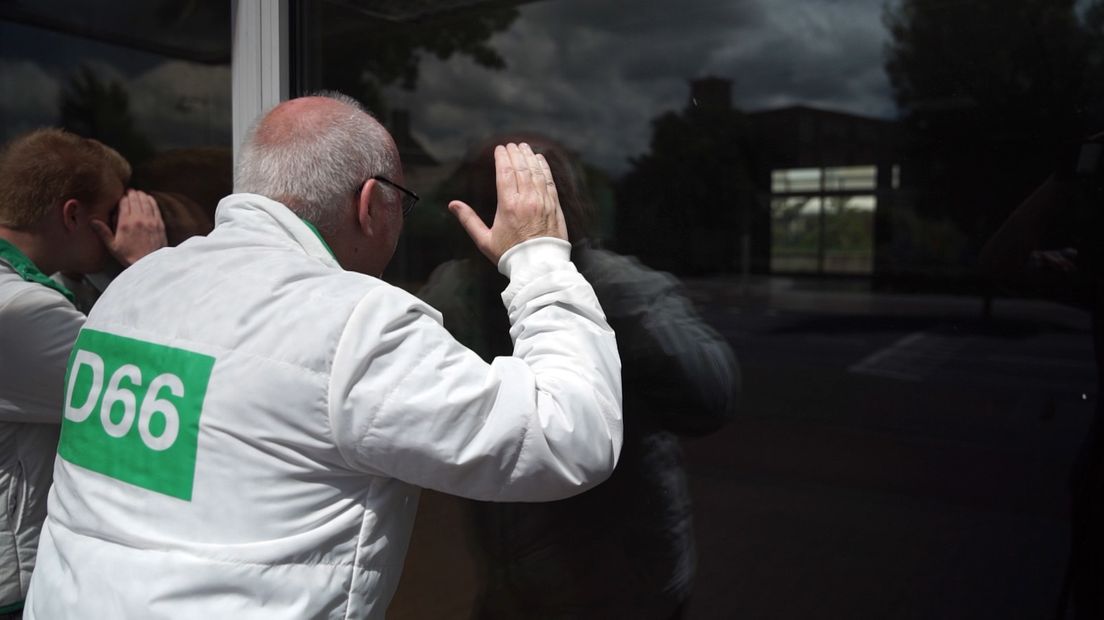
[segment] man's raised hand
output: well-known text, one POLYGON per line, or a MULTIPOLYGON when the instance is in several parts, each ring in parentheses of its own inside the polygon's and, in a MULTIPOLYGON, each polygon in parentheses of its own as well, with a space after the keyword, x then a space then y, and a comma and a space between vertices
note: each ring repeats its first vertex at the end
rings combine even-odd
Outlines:
POLYGON ((91 221, 91 225, 111 254, 123 267, 127 267, 148 254, 165 246, 167 241, 164 223, 157 203, 151 196, 143 192, 131 189, 127 191, 120 201, 116 229, 114 233, 106 223, 96 220, 91 221))
POLYGON ((483 254, 496 265, 507 250, 527 240, 540 237, 551 237, 568 240, 567 229, 550 169, 543 156, 534 153, 528 144, 509 144, 494 149, 498 205, 492 225, 489 229, 471 207, 462 201, 455 200, 449 203, 449 208, 483 254))

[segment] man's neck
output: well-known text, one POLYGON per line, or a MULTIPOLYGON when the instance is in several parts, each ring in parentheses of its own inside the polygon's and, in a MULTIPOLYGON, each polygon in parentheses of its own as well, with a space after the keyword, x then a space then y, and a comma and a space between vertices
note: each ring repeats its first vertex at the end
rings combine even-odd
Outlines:
POLYGON ((14 229, 0 225, 0 239, 4 239, 13 245, 29 259, 30 259, 41 272, 48 275, 59 271, 61 267, 49 258, 50 252, 50 244, 45 235, 33 231, 14 229))

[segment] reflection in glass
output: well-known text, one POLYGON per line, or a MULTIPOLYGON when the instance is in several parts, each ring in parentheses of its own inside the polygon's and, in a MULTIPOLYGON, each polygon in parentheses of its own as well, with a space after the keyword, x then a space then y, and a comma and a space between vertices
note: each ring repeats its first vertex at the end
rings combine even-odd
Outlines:
MULTIPOLYGON (((0 143, 38 127, 60 127, 84 137, 97 139, 121 153, 133 167, 132 186, 153 194, 161 209, 172 244, 211 230, 216 203, 231 190, 230 12, 227 2, 129 1, 90 3, 71 0, 51 0, 36 3, 0 2, 0 143)), ((89 302, 111 277, 103 273, 90 288, 89 302)))
POLYGON ((770 270, 774 273, 871 274, 874 270, 874 221, 877 199, 876 195, 851 193, 857 190, 872 190, 876 188, 877 166, 850 166, 819 169, 772 170, 771 229, 770 270))
POLYGON ((821 232, 821 197, 786 197, 772 199, 771 205, 772 223, 771 258, 770 267, 773 272, 817 272, 820 268, 821 232))
POLYGON ((846 167, 829 167, 824 170, 824 189, 827 191, 870 190, 874 189, 876 185, 877 166, 848 166, 846 167))
MULTIPOLYGON (((409 184, 425 201, 405 224, 402 245, 386 278, 416 291, 434 268, 468 246, 444 207, 456 194, 447 181, 470 146, 519 127, 553 136, 573 153, 594 193, 600 240, 607 247, 680 277, 696 306, 739 355, 748 379, 747 414, 713 437, 683 441, 700 545, 694 591, 683 617, 876 617, 969 618, 1049 617, 1058 606, 1069 545, 1067 476, 1093 414, 1097 386, 1086 306, 1063 306, 1023 288, 996 288, 978 271, 979 250, 1026 195, 1057 168, 1063 146, 1103 130, 1104 2, 1013 0, 938 1, 686 0, 626 4, 595 0, 516 2, 413 3, 313 0, 299 4, 297 64, 301 92, 332 87, 361 98, 388 124, 400 145, 409 184)), ((445 533, 432 541, 434 566, 410 562, 424 589, 399 589, 395 618, 447 617, 446 601, 470 601, 482 577, 445 533)), ((424 519, 448 533, 457 515, 429 504, 424 519)), ((476 328, 488 319, 477 313, 465 318, 476 328)))
POLYGON ((852 274, 868 274, 872 272, 873 264, 873 222, 876 199, 873 195, 846 196, 835 196, 826 198, 824 205, 823 261, 822 270, 829 273, 852 274))
POLYGON ((772 191, 776 193, 807 191, 821 191, 822 170, 818 168, 807 168, 805 169, 798 169, 776 170, 772 171, 772 191))

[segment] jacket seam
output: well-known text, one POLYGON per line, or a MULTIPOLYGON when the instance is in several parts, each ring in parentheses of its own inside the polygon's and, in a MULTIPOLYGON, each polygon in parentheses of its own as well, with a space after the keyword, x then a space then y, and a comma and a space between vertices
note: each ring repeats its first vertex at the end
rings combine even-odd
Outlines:
POLYGON ((373 424, 369 428, 369 433, 374 430, 375 422, 388 408, 394 401, 401 388, 403 388, 412 378, 417 370, 427 363, 433 358, 433 354, 437 353, 442 347, 446 345, 446 341, 442 340, 437 343, 430 352, 424 355, 406 372, 401 380, 395 384, 393 388, 385 394, 378 409, 376 414, 372 420, 373 424))
MULTIPOLYGON (((533 421, 532 416, 526 416, 525 423, 522 427, 518 450, 516 455, 513 460, 510 477, 508 479, 508 484, 518 481, 522 456, 525 452, 526 446, 530 439, 530 426, 533 421)), ((534 376, 534 407, 533 414, 539 418, 539 399, 541 391, 534 376)))
MULTIPOLYGON (((12 556, 15 561, 14 584, 14 590, 17 596, 24 599, 26 594, 23 590, 22 577, 23 565, 19 543, 17 520, 13 510, 11 493, 15 490, 15 484, 11 484, 9 488, 8 505, 3 507, 8 516, 7 523, 10 527, 11 537, 12 545, 11 543, 12 556)), ((12 483, 17 482, 13 478, 12 483)), ((18 506, 13 507, 18 510, 18 506)))
MULTIPOLYGON (((329 373, 324 370, 319 370, 277 358, 258 354, 250 351, 237 348, 233 348, 206 341, 202 341, 176 336, 165 339, 161 339, 153 342, 167 346, 192 345, 199 349, 214 350, 222 354, 230 353, 246 356, 253 359, 263 360, 281 366, 304 372, 319 377, 328 377, 329 373)), ((104 321, 88 328, 97 331, 102 331, 104 327, 113 326, 124 328, 126 334, 141 334, 156 337, 156 334, 145 330, 137 330, 126 324, 110 321, 104 321)), ((189 350, 195 352, 195 348, 189 350)), ((131 335, 127 337, 135 337, 131 335)))
POLYGON ((335 418, 334 403, 332 396, 334 376, 334 363, 349 331, 349 324, 352 317, 368 295, 367 294, 354 304, 345 320, 332 353, 329 357, 329 372, 327 376, 325 395, 327 418, 327 429, 331 437, 331 441, 341 459, 348 468, 355 471, 361 470, 347 454, 338 438, 338 434, 335 429, 334 418, 335 418))
MULTIPOLYGON (((411 379, 417 370, 429 361, 437 351, 447 345, 446 341, 440 341, 431 351, 418 360, 395 386, 382 397, 381 402, 366 431, 365 437, 376 435, 376 421, 384 414, 388 407, 396 398, 399 392, 411 379)), ((376 471, 379 476, 401 480, 385 469, 375 465, 371 468, 376 471)), ((357 469, 364 470, 362 465, 357 469)))
POLYGON ((62 528, 75 535, 95 540, 102 543, 115 545, 136 551, 170 554, 180 553, 200 560, 223 564, 234 565, 263 567, 286 566, 301 566, 305 567, 318 566, 334 568, 342 568, 351 567, 349 563, 324 562, 270 561, 261 562, 211 556, 180 548, 169 548, 137 545, 114 539, 96 535, 64 525, 58 524, 62 528))
POLYGON ((344 619, 349 620, 352 608, 351 603, 362 549, 365 532, 369 516, 373 514, 368 508, 366 499, 362 505, 364 513, 361 519, 361 524, 356 541, 356 546, 350 573, 350 581, 345 603, 345 610, 344 619))
MULTIPOLYGON (((415 371, 430 360, 436 352, 446 345, 447 341, 440 341, 431 351, 421 357, 388 392, 384 394, 376 411, 369 422, 364 437, 372 436, 375 432, 376 421, 387 409, 401 389, 410 381, 415 371)), ((356 471, 384 477, 395 477, 376 466, 366 468, 356 460, 350 459, 343 446, 337 439, 337 434, 334 428, 334 411, 331 397, 333 376, 331 359, 331 371, 327 384, 326 396, 329 430, 338 453, 345 462, 346 466, 356 471)), ((347 319, 336 348, 340 349, 349 327, 347 319)), ((364 302, 363 298, 354 308, 353 312, 364 302)), ((426 316, 423 312, 418 315, 426 316)))

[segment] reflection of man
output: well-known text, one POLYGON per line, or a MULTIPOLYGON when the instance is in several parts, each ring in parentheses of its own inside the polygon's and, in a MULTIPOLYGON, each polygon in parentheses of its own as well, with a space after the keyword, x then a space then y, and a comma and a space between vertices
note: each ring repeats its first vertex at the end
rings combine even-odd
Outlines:
POLYGON ((398 579, 421 486, 484 500, 548 500, 581 492, 610 474, 621 444, 620 370, 614 338, 590 287, 570 263, 562 216, 547 164, 524 144, 496 149, 499 209, 489 230, 465 203, 450 205, 481 251, 512 279, 503 297, 512 321, 515 354, 486 363, 447 334, 436 312, 412 296, 377 279, 394 252, 404 217, 416 196, 404 189, 395 143, 378 123, 345 98, 309 97, 283 103, 263 118, 248 136, 238 167, 238 193, 220 202, 213 233, 159 253, 116 279, 96 305, 75 346, 50 506, 28 604, 29 617, 154 617, 317 618, 382 617, 398 579))
POLYGON ((62 409, 63 377, 70 350, 85 317, 72 306, 72 293, 45 275, 57 272, 80 274, 101 271, 110 255, 125 266, 164 244, 164 233, 155 203, 145 194, 124 191, 131 169, 120 155, 102 144, 58 130, 40 130, 13 140, 0 155, 0 508, 0 614, 19 612, 31 577, 39 533, 46 511, 46 492, 50 483, 62 409), (107 225, 117 210, 117 233, 107 225))
MULTIPOLYGON (((478 618, 678 618, 691 593, 696 559, 689 492, 677 434, 700 435, 719 429, 734 417, 741 376, 735 356, 723 338, 701 320, 673 277, 649 269, 636 260, 599 248, 591 231, 593 214, 581 164, 554 140, 535 134, 517 134, 506 139, 524 140, 548 161, 573 246, 571 259, 591 285, 619 339, 624 395, 624 441, 617 471, 600 487, 563 501, 543 503, 465 502, 474 527, 477 566, 483 576, 475 614, 478 618)), ((446 262, 436 268, 420 296, 444 314, 446 327, 465 344, 488 359, 510 352, 505 313, 495 304, 502 278, 482 260, 471 258, 446 262)), ((492 151, 489 145, 474 150, 461 164, 451 185, 475 205, 494 204, 492 151)), ((419 548, 436 524, 418 520, 412 551, 412 569, 422 557, 437 559, 448 553, 447 544, 419 548)), ((443 581, 452 580, 451 567, 435 566, 443 581)), ((412 571, 409 584, 415 595, 429 584, 416 582, 412 571)), ((485 208, 479 214, 488 222, 494 214, 485 208)), ((450 537, 464 528, 457 522, 450 537)), ((453 610, 467 603, 455 601, 453 610)))

